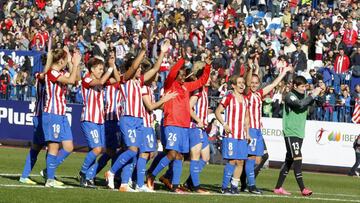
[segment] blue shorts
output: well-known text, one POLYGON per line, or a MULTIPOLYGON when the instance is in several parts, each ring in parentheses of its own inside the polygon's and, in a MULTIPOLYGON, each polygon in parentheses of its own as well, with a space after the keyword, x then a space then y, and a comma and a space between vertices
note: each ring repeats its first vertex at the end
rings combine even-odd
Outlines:
POLYGON ((47 113, 43 112, 42 119, 42 124, 46 142, 59 142, 73 140, 71 129, 69 122, 66 116, 64 115, 60 115, 49 113, 47 113))
POLYGON ((155 137, 155 132, 153 128, 149 127, 144 127, 142 135, 141 135, 143 139, 142 140, 140 147, 140 153, 148 152, 152 152, 156 151, 156 143, 157 141, 155 137))
POLYGON ((105 145, 105 129, 104 124, 99 124, 91 122, 86 121, 82 121, 84 122, 81 122, 81 129, 87 140, 89 148, 94 149, 92 148, 99 147, 104 147, 105 145))
POLYGON ((190 148, 191 148, 200 143, 202 143, 202 149, 203 149, 209 145, 208 139, 208 135, 207 135, 206 131, 199 128, 190 128, 189 130, 190 148))
POLYGON ((143 118, 134 117, 130 116, 122 116, 120 119, 120 131, 122 135, 122 140, 125 144, 127 148, 131 146, 136 147, 140 147, 142 140, 142 132, 144 127, 143 124, 143 118))
POLYGON ((264 140, 260 129, 251 128, 250 127, 249 132, 251 139, 251 141, 249 145, 248 146, 248 153, 249 155, 262 156, 264 153, 264 140))
POLYGON ((120 131, 118 125, 118 120, 106 120, 104 125, 105 127, 105 147, 109 149, 116 150, 119 146, 120 148, 120 143, 119 141, 121 140, 120 131))
POLYGON ((248 156, 248 147, 247 140, 240 140, 232 138, 224 138, 222 141, 222 155, 224 159, 235 160, 246 160, 248 156))
POLYGON ((33 127, 34 125, 33 134, 33 141, 32 139, 33 144, 39 145, 41 146, 45 145, 45 140, 44 133, 42 125, 42 116, 34 116, 33 119, 33 127))
POLYGON ((189 134, 189 128, 185 128, 174 126, 165 126, 164 133, 165 131, 166 139, 166 149, 169 150, 174 150, 181 153, 188 153, 189 151, 189 137, 188 132, 189 134))

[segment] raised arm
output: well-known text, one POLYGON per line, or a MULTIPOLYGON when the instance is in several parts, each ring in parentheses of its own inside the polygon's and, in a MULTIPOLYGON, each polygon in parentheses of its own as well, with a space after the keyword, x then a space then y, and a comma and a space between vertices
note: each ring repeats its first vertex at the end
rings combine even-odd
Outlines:
POLYGON ((168 40, 164 40, 163 44, 161 46, 161 52, 157 60, 152 69, 151 69, 144 74, 144 80, 145 82, 151 79, 159 70, 163 60, 165 54, 169 49, 170 45, 170 41, 168 40))
POLYGON ((114 69, 111 67, 109 68, 108 68, 107 72, 99 79, 92 79, 92 80, 89 84, 90 87, 98 86, 100 85, 104 85, 108 80, 112 74, 112 73, 114 69))
POLYGON ((146 53, 147 40, 145 39, 143 39, 141 43, 141 50, 137 57, 135 59, 131 66, 124 74, 124 80, 126 81, 132 78, 136 72, 140 65, 142 61, 143 60, 146 53))
POLYGON ((187 82, 184 84, 188 91, 191 92, 197 89, 198 89, 206 84, 208 80, 210 74, 211 64, 211 59, 207 58, 209 59, 206 59, 206 63, 203 74, 202 75, 198 80, 191 82, 187 82))
POLYGON ((179 71, 183 66, 185 61, 184 60, 183 58, 180 58, 177 62, 171 69, 166 79, 164 84, 164 88, 165 90, 170 88, 173 83, 176 79, 177 75, 179 71))
POLYGON ((288 66, 284 68, 284 69, 274 81, 269 85, 263 88, 263 95, 266 95, 272 91, 282 80, 286 75, 287 73, 292 71, 293 70, 292 65, 289 64, 288 66))
POLYGON ((73 55, 71 63, 73 68, 71 69, 71 73, 69 77, 65 76, 66 75, 60 76, 56 80, 64 84, 75 84, 76 80, 76 77, 79 71, 79 65, 81 60, 81 56, 79 52, 77 50, 73 55))
POLYGON ((161 97, 161 98, 158 102, 152 103, 151 100, 150 95, 147 94, 142 96, 143 102, 147 110, 151 111, 157 109, 161 108, 162 105, 166 102, 174 98, 178 95, 176 92, 167 92, 169 93, 165 93, 165 95, 161 97))
POLYGON ((307 96, 306 97, 302 99, 298 99, 296 96, 289 94, 286 95, 285 100, 285 104, 291 108, 291 109, 298 110, 303 111, 301 110, 306 110, 308 107, 313 101, 316 96, 318 96, 321 91, 321 88, 318 88, 314 89, 311 95, 307 96))

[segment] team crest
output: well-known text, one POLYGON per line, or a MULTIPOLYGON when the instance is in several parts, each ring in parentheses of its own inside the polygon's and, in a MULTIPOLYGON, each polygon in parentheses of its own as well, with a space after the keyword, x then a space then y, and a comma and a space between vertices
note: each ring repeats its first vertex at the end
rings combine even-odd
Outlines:
POLYGON ((131 137, 130 139, 131 143, 135 143, 136 140, 135 137, 131 137))
POLYGON ((56 140, 59 136, 59 133, 54 133, 54 135, 53 135, 56 140))
POLYGON ((148 143, 149 148, 153 148, 154 146, 153 142, 149 142, 151 143, 148 143))
POLYGON ((233 155, 233 151, 231 149, 229 152, 228 150, 228 155, 231 156, 233 155))
POLYGON ((169 142, 169 146, 171 147, 175 145, 175 142, 171 140, 169 142))
POLYGON ((295 150, 295 155, 298 155, 299 154, 299 150, 295 150))

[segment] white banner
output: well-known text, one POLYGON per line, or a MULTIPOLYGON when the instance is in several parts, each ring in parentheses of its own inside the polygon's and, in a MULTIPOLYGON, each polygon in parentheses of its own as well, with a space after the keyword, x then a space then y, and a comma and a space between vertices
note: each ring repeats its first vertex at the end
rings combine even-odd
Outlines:
MULTIPOLYGON (((305 136, 302 147, 303 163, 320 165, 324 165, 346 167, 352 167, 355 161, 355 153, 352 147, 356 136, 360 134, 360 125, 357 124, 347 123, 325 122, 319 121, 307 121, 306 124, 305 136)), ((270 161, 279 161, 284 162, 286 151, 282 130, 282 119, 274 118, 263 118, 263 127, 262 131, 268 151, 270 161)))

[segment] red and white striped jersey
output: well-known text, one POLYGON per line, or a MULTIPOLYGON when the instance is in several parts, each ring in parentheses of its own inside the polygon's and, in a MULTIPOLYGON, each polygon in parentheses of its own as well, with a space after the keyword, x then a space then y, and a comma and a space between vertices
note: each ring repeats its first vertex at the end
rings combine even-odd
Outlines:
POLYGON ((360 98, 356 98, 355 103, 354 109, 353 113, 352 118, 353 123, 358 124, 360 124, 360 98))
POLYGON ((99 124, 103 124, 104 122, 104 88, 102 85, 94 86, 90 86, 90 84, 93 80, 90 75, 88 72, 82 80, 82 85, 81 89, 83 100, 83 108, 81 116, 81 121, 87 121, 99 124))
MULTIPOLYGON (((197 102, 193 108, 194 111, 196 115, 202 122, 204 126, 207 126, 208 106, 209 106, 208 97, 208 88, 205 87, 198 90, 194 91, 192 96, 197 96, 198 98, 197 102)), ((197 123, 193 120, 192 119, 191 126, 192 127, 196 127, 197 123)))
POLYGON ((141 92, 141 87, 142 87, 144 83, 144 79, 143 75, 142 75, 139 80, 129 80, 125 82, 125 83, 121 85, 121 94, 122 94, 124 98, 123 102, 121 102, 122 106, 122 116, 129 116, 141 118, 143 117, 143 104, 141 92))
POLYGON ((46 99, 45 88, 45 81, 46 80, 38 78, 40 77, 40 73, 36 73, 35 75, 35 79, 36 97, 34 113, 34 116, 41 116, 43 111, 46 99))
POLYGON ((105 120, 119 120, 121 113, 121 100, 123 99, 121 94, 120 91, 120 84, 118 83, 114 83, 116 84, 108 85, 106 86, 105 91, 105 120))
POLYGON ((44 112, 49 113, 60 115, 65 115, 66 107, 66 101, 65 96, 67 88, 67 85, 59 82, 56 80, 61 76, 65 74, 65 72, 63 71, 59 71, 51 69, 46 73, 45 77, 46 93, 46 100, 44 108, 44 112))
POLYGON ((249 127, 251 128, 260 129, 262 125, 261 126, 262 107, 262 103, 263 91, 261 88, 259 91, 253 92, 249 91, 248 95, 247 93, 247 98, 249 103, 250 125, 249 127))
POLYGON ((227 135, 228 138, 240 139, 244 139, 246 138, 245 125, 245 118, 248 105, 248 102, 246 97, 242 97, 244 98, 244 102, 239 102, 233 94, 229 94, 223 98, 220 103, 220 104, 224 106, 225 110, 225 121, 229 126, 232 132, 227 135))
MULTIPOLYGON (((144 127, 153 127, 154 118, 153 115, 153 111, 148 111, 146 108, 144 104, 143 107, 143 112, 144 116, 143 119, 144 123, 144 127)), ((155 103, 155 99, 154 92, 151 87, 147 86, 143 86, 141 89, 142 96, 146 96, 146 95, 150 96, 151 102, 151 103, 155 103)))

